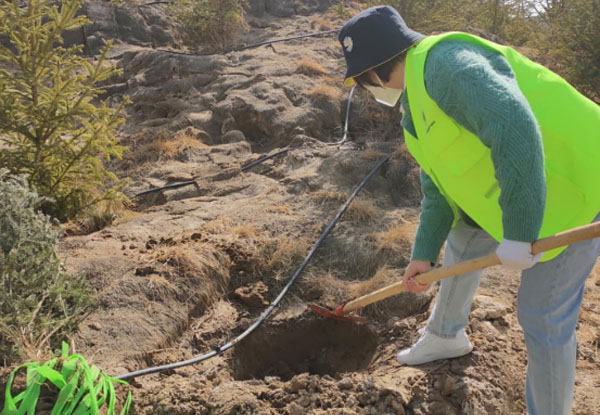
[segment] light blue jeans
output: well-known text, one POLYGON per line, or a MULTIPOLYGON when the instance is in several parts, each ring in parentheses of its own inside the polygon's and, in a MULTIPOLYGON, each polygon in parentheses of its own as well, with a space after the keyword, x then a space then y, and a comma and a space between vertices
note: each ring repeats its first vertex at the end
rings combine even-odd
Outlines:
MULTIPOLYGON (((585 280, 590 273, 600 253, 600 237, 572 245, 552 260, 540 263, 522 272, 521 284, 518 295, 518 320, 524 332, 528 358, 526 381, 526 402, 529 415, 570 415, 573 397, 576 357, 576 340, 575 331, 584 291, 585 280)), ((468 324, 468 316, 473 298, 481 278, 482 270, 442 280, 436 305, 427 325, 428 331, 445 338, 453 337, 468 324)), ((447 240, 444 257, 444 265, 449 265, 489 254, 496 250, 498 243, 484 231, 459 222, 451 231, 447 240)), ((595 220, 600 221, 600 213, 595 220)))

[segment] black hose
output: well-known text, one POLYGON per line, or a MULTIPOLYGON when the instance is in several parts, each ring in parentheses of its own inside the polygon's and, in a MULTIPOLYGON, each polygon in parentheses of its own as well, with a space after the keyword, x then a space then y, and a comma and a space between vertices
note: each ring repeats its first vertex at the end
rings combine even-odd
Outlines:
POLYGON ((173 184, 164 186, 159 188, 155 188, 151 189, 135 194, 132 198, 136 198, 144 195, 156 192, 167 189, 174 189, 194 184, 197 182, 194 180, 189 180, 191 181, 187 181, 173 184))
POLYGON ((287 153, 290 149, 289 148, 285 148, 283 149, 270 155, 265 156, 247 165, 242 167, 241 170, 243 172, 251 168, 264 162, 265 161, 275 157, 279 155, 287 153))
MULTIPOLYGON (((325 31, 302 35, 290 37, 282 38, 278 38, 244 46, 225 51, 219 54, 226 54, 234 52, 237 52, 266 45, 270 45, 276 43, 287 41, 300 39, 304 38, 322 36, 330 34, 339 32, 338 28, 333 30, 325 31)), ((192 53, 176 51, 165 49, 156 49, 157 51, 174 54, 180 55, 193 56, 208 56, 215 55, 215 53, 192 53)))
MULTIPOLYGON (((176 183, 157 188, 153 188, 136 194, 131 197, 133 199, 144 195, 153 193, 169 189, 173 189, 195 184, 197 179, 178 183, 176 183)), ((286 153, 291 149, 285 148, 275 153, 262 157, 259 159, 244 166, 239 169, 243 172, 270 159, 282 154, 286 153)))
POLYGON ((115 379, 125 380, 145 375, 174 369, 190 365, 204 361, 216 356, 235 346, 262 324, 279 304, 308 264, 318 248, 335 226, 338 221, 345 212, 352 201, 377 171, 392 157, 388 155, 378 163, 356 188, 324 230, 299 267, 277 297, 265 311, 263 311, 257 320, 241 334, 228 343, 222 346, 217 346, 212 352, 187 360, 169 364, 148 368, 141 370, 120 375, 115 379))
POLYGON ((164 4, 173 4, 176 2, 174 1, 155 1, 151 2, 145 3, 138 5, 141 7, 149 6, 153 5, 164 4))
POLYGON ((242 51, 247 49, 259 47, 265 45, 270 45, 276 43, 287 41, 300 39, 309 37, 313 37, 322 36, 330 34, 339 32, 339 29, 335 29, 333 30, 325 31, 302 35, 292 37, 282 38, 278 38, 270 40, 249 45, 233 49, 228 52, 223 52, 225 53, 242 51))

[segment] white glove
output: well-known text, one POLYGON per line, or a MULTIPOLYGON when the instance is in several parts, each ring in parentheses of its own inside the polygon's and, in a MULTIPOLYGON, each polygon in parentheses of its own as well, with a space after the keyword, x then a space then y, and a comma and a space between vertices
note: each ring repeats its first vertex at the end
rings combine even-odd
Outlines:
POLYGON ((528 242, 525 242, 503 239, 496 251, 496 254, 505 268, 515 270, 522 270, 527 269, 535 265, 543 255, 543 252, 535 255, 531 254, 532 244, 528 242))

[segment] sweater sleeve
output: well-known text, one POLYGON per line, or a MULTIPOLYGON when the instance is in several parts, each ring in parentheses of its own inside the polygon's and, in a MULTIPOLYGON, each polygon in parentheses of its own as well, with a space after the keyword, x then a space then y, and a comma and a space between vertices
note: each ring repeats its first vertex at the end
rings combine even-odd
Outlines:
MULTIPOLYGON (((433 263, 437 263, 441 248, 448 235, 454 219, 454 213, 448 202, 431 179, 425 172, 421 170, 420 178, 423 197, 421 203, 421 208, 419 224, 416 234, 411 257, 412 260, 427 260, 433 263)), ((402 118, 402 126, 415 137, 417 136, 412 119, 406 93, 404 93, 401 101, 404 114, 402 118)))
POLYGON ((421 187, 423 195, 419 224, 416 234, 411 256, 411 260, 427 260, 433 263, 437 263, 441 248, 445 241, 452 226, 454 218, 454 213, 446 199, 439 191, 437 187, 430 177, 421 169, 421 187))
POLYGON ((502 218, 505 239, 531 242, 537 239, 542 224, 546 195, 546 187, 542 141, 537 121, 526 99, 520 90, 511 67, 507 60, 500 54, 477 45, 456 41, 442 41, 431 49, 426 60, 425 75, 426 89, 431 97, 443 111, 476 136, 490 149, 496 177, 501 191, 499 203, 503 213, 502 218))

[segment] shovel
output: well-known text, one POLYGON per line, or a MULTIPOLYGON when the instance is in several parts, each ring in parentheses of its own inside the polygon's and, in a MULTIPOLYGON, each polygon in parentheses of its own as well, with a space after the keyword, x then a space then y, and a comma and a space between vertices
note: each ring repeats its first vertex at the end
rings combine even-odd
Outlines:
MULTIPOLYGON (((406 291, 403 281, 399 281, 341 305, 333 312, 325 308, 313 304, 309 305, 313 311, 325 317, 348 321, 363 322, 367 320, 363 317, 351 316, 347 314, 360 308, 406 291)), ((537 240, 532 245, 532 253, 536 254, 578 242, 600 237, 600 221, 559 233, 555 235, 537 240)), ((501 262, 495 253, 486 256, 444 267, 438 268, 416 276, 415 280, 422 284, 429 284, 452 276, 459 275, 501 264, 501 262)))

